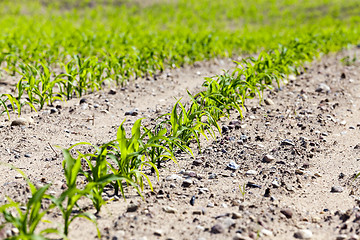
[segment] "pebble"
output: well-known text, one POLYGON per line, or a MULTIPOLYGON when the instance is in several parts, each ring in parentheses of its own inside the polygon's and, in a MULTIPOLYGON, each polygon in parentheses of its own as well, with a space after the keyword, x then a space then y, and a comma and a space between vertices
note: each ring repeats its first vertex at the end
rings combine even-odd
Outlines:
POLYGON ((268 154, 264 156, 263 159, 264 162, 269 163, 275 160, 275 159, 272 155, 268 154))
POLYGON ((173 214, 177 213, 177 209, 174 208, 169 206, 164 206, 163 209, 164 212, 168 213, 172 213, 173 214))
POLYGON ((322 84, 319 84, 315 91, 318 92, 327 93, 331 91, 330 87, 324 83, 320 83, 322 84))
POLYGON ((331 188, 331 192, 334 193, 340 193, 344 191, 343 187, 339 186, 334 186, 331 188))
POLYGON ((127 208, 127 212, 133 212, 137 211, 137 210, 139 206, 136 204, 130 203, 132 204, 129 204, 127 208))
POLYGON ((202 188, 198 188, 199 194, 204 194, 208 192, 209 192, 209 189, 207 188, 200 187, 202 188))
POLYGON ((289 219, 292 218, 293 214, 291 210, 289 209, 282 209, 280 212, 287 218, 289 219))
POLYGON ((347 124, 346 120, 344 120, 339 123, 339 124, 345 126, 347 124))
POLYGON ((336 240, 344 240, 348 238, 349 237, 345 234, 341 234, 340 236, 339 234, 336 238, 336 240))
POLYGON ((233 237, 233 240, 251 240, 253 239, 246 236, 241 235, 243 234, 238 233, 233 237))
POLYGON ((214 208, 215 204, 214 206, 214 203, 211 202, 207 204, 207 207, 210 208, 214 208))
POLYGON ((193 210, 192 214, 195 215, 202 215, 206 213, 201 209, 195 209, 197 210, 193 210))
POLYGON ((19 234, 19 230, 16 228, 12 228, 11 230, 12 236, 17 236, 19 234))
POLYGON ((24 118, 19 118, 17 119, 16 119, 11 122, 11 126, 23 126, 27 124, 28 122, 28 120, 24 118))
MULTIPOLYGON (((204 231, 205 229, 206 228, 200 225, 198 225, 197 224, 196 229, 200 231, 204 231)), ((196 240, 207 240, 204 238, 199 238, 196 240)))
POLYGON ((20 179, 24 177, 21 175, 21 174, 17 174, 15 177, 15 179, 20 179))
POLYGON ((133 110, 125 112, 125 116, 137 116, 138 115, 138 111, 136 109, 134 110, 133 110))
POLYGON ((273 236, 273 235, 272 231, 268 230, 264 228, 264 230, 263 228, 260 232, 260 235, 269 237, 273 236))
POLYGON ((203 162, 203 161, 199 159, 195 159, 193 162, 193 165, 196 166, 201 166, 203 162))
POLYGON ((232 215, 232 219, 238 219, 242 218, 242 214, 241 214, 237 212, 233 212, 232 215))
POLYGON ((174 174, 171 175, 166 177, 166 181, 173 181, 182 180, 182 177, 178 175, 174 174))
POLYGON ((306 229, 302 229, 298 231, 299 232, 294 233, 294 237, 300 239, 311 239, 312 237, 312 232, 310 230, 306 229))
POLYGON ((194 206, 196 198, 196 196, 192 196, 192 198, 190 199, 190 203, 193 207, 194 206))
POLYGON ((306 229, 302 229, 302 230, 297 231, 299 232, 294 233, 294 237, 300 239, 311 239, 313 234, 312 233, 311 231, 306 229))
POLYGON ((244 174, 247 175, 257 175, 257 171, 253 170, 249 170, 244 174))
POLYGON ((274 105, 274 102, 269 98, 265 99, 264 100, 265 104, 268 105, 274 105))
POLYGON ((154 235, 158 236, 162 236, 163 235, 163 231, 160 229, 159 229, 155 231, 154 234, 154 235))
POLYGON ((226 208, 229 206, 225 203, 223 203, 222 202, 221 207, 226 208))
POLYGON ((227 166, 229 169, 236 170, 240 168, 240 165, 236 164, 234 161, 230 161, 228 165, 227 166))
POLYGON ((296 76, 294 74, 290 74, 288 77, 288 80, 291 81, 296 81, 296 76))
POLYGON ((224 227, 220 224, 215 224, 211 229, 211 233, 216 234, 223 233, 225 231, 224 227))
POLYGON ((29 158, 32 156, 29 154, 25 154, 24 157, 29 158))
POLYGON ((286 145, 295 146, 295 145, 292 140, 286 139, 284 139, 281 143, 281 145, 286 145))
POLYGON ((182 187, 188 187, 192 185, 193 183, 192 179, 188 178, 190 179, 185 179, 182 184, 182 187))
POLYGON ((280 185, 277 180, 275 180, 271 183, 274 188, 279 188, 280 186, 280 185))
POLYGON ((213 179, 217 178, 217 175, 214 173, 213 173, 209 175, 209 179, 213 179))
POLYGON ((115 95, 117 93, 115 89, 110 89, 108 93, 108 94, 113 95, 115 95))

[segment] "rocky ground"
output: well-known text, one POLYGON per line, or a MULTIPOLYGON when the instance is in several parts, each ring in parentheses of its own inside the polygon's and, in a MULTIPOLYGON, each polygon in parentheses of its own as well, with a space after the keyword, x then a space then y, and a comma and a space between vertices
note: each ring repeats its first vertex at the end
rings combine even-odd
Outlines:
MULTIPOLYGON (((215 139, 203 142, 202 154, 194 150, 195 156, 177 155, 178 165, 168 161, 160 171, 159 181, 153 176, 154 191, 144 190, 144 201, 132 190, 127 191, 127 200, 113 198, 109 195, 110 202, 103 208, 98 220, 103 239, 322 239, 360 239, 359 183, 354 177, 360 169, 360 75, 359 62, 344 63, 343 58, 360 54, 360 50, 354 49, 323 57, 308 66, 306 70, 298 76, 290 78, 288 83, 279 90, 269 90, 264 93, 265 101, 260 104, 258 98, 247 102, 245 118, 241 119, 239 114, 234 112, 229 119, 223 119, 220 123, 224 133, 215 139)), ((63 160, 59 149, 55 145, 66 147, 80 141, 103 143, 114 139, 118 125, 126 118, 126 126, 130 127, 135 120, 141 117, 147 117, 147 121, 169 111, 179 97, 186 101, 186 88, 195 93, 199 90, 204 77, 218 74, 235 66, 230 60, 214 60, 209 62, 197 63, 193 66, 169 71, 155 78, 134 81, 124 88, 109 89, 88 95, 82 99, 74 99, 65 103, 59 103, 42 111, 25 113, 18 125, 14 127, 14 115, 9 122, 3 115, 0 124, 0 158, 2 163, 14 165, 23 170, 33 182, 39 185, 49 182, 53 183, 51 190, 54 194, 59 193, 64 182, 61 164, 63 160)), ((26 183, 16 171, 2 164, 2 176, 0 180, 1 204, 6 195, 18 201, 24 201, 28 196, 26 183)), ((70 239, 96 239, 96 229, 85 220, 78 220, 72 224, 70 239)), ((0 86, 0 91, 7 91, 12 87, 5 83, 0 86)), ((60 218, 54 215, 52 220, 61 222, 60 218)))

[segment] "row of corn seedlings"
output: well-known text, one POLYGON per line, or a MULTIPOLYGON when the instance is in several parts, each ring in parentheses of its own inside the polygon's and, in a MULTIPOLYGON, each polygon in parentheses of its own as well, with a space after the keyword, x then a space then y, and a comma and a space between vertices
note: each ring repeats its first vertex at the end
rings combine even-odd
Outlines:
MULTIPOLYGON (((20 64, 18 72, 22 76, 16 87, 17 97, 10 94, 2 94, 0 99, 0 114, 6 114, 10 116, 9 112, 12 111, 16 112, 20 115, 23 110, 23 106, 27 105, 34 110, 42 109, 46 104, 50 105, 57 100, 66 100, 76 97, 80 97, 90 92, 93 92, 102 88, 105 81, 112 81, 116 84, 123 84, 123 81, 142 73, 141 69, 141 65, 129 62, 123 58, 117 58, 113 55, 107 59, 101 60, 97 57, 83 58, 78 55, 74 55, 67 63, 62 66, 61 73, 57 74, 52 71, 49 66, 44 63, 34 64, 20 64), (128 70, 128 66, 132 66, 132 71, 128 70), (139 72, 133 76, 135 70, 139 72)), ((318 50, 325 53, 338 50, 342 47, 355 42, 360 38, 357 29, 340 29, 333 32, 326 30, 317 33, 303 34, 294 39, 290 39, 286 45, 281 45, 275 50, 267 52, 261 52, 257 58, 249 58, 238 63, 240 67, 232 73, 233 78, 236 75, 237 82, 230 86, 225 86, 226 82, 220 80, 227 79, 226 74, 219 77, 219 81, 215 81, 208 79, 205 84, 208 88, 207 94, 211 95, 213 90, 217 93, 219 88, 221 94, 228 94, 225 92, 236 92, 242 96, 241 102, 244 102, 245 98, 252 97, 263 90, 270 82, 277 81, 292 71, 296 72, 296 69, 305 61, 311 61, 318 50), (237 91, 233 88, 238 87, 237 91)), ((226 102, 233 102, 235 96, 233 94, 230 99, 226 99, 226 102)), ((239 110, 241 104, 235 107, 239 110)))
MULTIPOLYGON (((278 1, 255 0, 251 1, 226 0, 219 2, 207 0, 191 1, 183 0, 172 3, 153 4, 144 8, 135 4, 116 6, 111 6, 111 1, 93 0, 90 7, 87 0, 73 1, 57 1, 15 0, 11 1, 0 1, 0 29, 0 77, 20 74, 21 78, 17 86, 17 96, 1 95, 0 114, 15 110, 19 115, 23 110, 23 106, 29 105, 31 109, 40 109, 56 100, 67 99, 100 89, 105 81, 113 81, 117 84, 125 84, 129 79, 153 75, 169 67, 176 67, 217 56, 223 57, 241 53, 253 54, 261 50, 277 49, 278 44, 286 45, 294 36, 307 39, 310 45, 312 41, 320 42, 330 50, 342 41, 342 47, 347 43, 356 43, 359 39, 359 21, 357 0, 349 0, 345 2, 334 0, 300 2, 296 0, 278 1), (76 8, 81 5, 86 7, 76 8)), ((288 51, 284 48, 281 55, 288 51)), ((303 50, 298 49, 300 55, 303 50)))

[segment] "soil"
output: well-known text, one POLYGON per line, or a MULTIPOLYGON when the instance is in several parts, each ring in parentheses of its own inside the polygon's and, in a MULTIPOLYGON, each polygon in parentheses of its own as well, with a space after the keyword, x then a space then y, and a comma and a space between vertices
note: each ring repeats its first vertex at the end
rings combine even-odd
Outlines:
MULTIPOLYGON (((310 239, 359 239, 360 233, 359 183, 354 177, 360 169, 360 71, 358 62, 346 66, 340 60, 346 56, 360 55, 360 49, 353 49, 326 56, 308 65, 305 71, 296 77, 290 77, 288 83, 278 89, 264 91, 264 100, 259 105, 259 98, 247 101, 243 120, 235 110, 228 119, 222 119, 220 124, 224 132, 215 139, 203 140, 201 154, 194 150, 194 157, 187 155, 177 155, 178 164, 167 162, 160 170, 160 180, 151 175, 154 191, 150 191, 148 187, 143 192, 144 200, 132 189, 126 190, 126 200, 115 198, 109 190, 109 202, 102 210, 98 217, 98 223, 103 239, 292 239, 297 238, 310 239)), ((230 70, 236 66, 230 59, 215 59, 179 69, 170 70, 154 77, 130 82, 126 87, 109 89, 90 94, 80 99, 74 99, 67 102, 59 102, 38 112, 27 111, 21 116, 24 125, 11 126, 16 116, 9 120, 3 115, 0 122, 0 153, 1 159, 0 204, 4 203, 6 195, 22 203, 30 196, 25 181, 16 170, 11 170, 7 164, 19 167, 37 187, 50 182, 52 194, 59 194, 64 183, 61 151, 54 146, 69 147, 76 142, 87 142, 101 144, 115 139, 117 128, 125 118, 126 129, 130 128, 136 119, 146 117, 144 121, 147 125, 159 115, 167 113, 179 97, 186 103, 186 90, 196 94, 200 89, 205 77, 220 74, 223 69, 230 70), (125 116, 125 112, 137 112, 136 116, 125 116)), ((71 225, 70 239, 96 239, 96 229, 86 220, 78 219, 71 225)), ((0 86, 0 92, 7 92, 11 87, 5 80, 0 86)), ((60 217, 52 213, 50 220, 61 223, 60 217)), ((3 238, 9 228, 5 228, 1 233, 3 238)), ((85 199, 81 204, 88 207, 85 199)))

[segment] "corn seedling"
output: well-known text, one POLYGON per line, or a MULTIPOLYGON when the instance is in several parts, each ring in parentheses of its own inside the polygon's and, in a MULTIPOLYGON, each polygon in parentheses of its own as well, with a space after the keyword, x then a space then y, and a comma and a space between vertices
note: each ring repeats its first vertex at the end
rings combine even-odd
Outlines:
POLYGON ((47 209, 43 209, 43 204, 45 200, 49 200, 50 196, 46 194, 46 192, 50 186, 50 184, 37 188, 31 183, 24 173, 19 170, 17 170, 26 180, 29 186, 32 195, 26 204, 27 205, 23 208, 22 204, 15 202, 9 198, 7 198, 8 203, 5 204, 0 207, 0 212, 3 216, 5 220, 5 224, 10 224, 18 230, 18 234, 6 239, 27 239, 31 240, 40 239, 47 239, 46 236, 51 233, 55 233, 58 234, 58 230, 54 228, 46 228, 39 232, 36 231, 38 226, 41 222, 49 222, 42 219, 53 206, 50 205, 47 209))
POLYGON ((66 182, 67 188, 59 197, 49 196, 55 206, 61 211, 64 223, 63 234, 67 237, 69 233, 69 227, 72 222, 77 218, 83 218, 93 222, 96 226, 98 233, 98 237, 101 238, 100 232, 98 228, 95 216, 89 213, 83 212, 80 208, 78 213, 74 213, 75 208, 79 199, 88 195, 91 191, 97 184, 93 182, 88 183, 84 188, 80 189, 77 186, 77 178, 81 172, 81 157, 74 159, 66 148, 62 150, 64 157, 63 166, 66 182))

